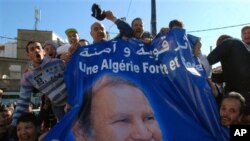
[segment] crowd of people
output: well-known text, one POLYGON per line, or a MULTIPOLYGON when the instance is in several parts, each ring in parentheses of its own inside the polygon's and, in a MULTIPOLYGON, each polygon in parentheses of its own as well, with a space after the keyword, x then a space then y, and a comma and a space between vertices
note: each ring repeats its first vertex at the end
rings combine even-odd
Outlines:
MULTIPOLYGON (((71 105, 67 103, 67 92, 64 80, 64 71, 72 55, 79 47, 83 47, 90 44, 89 41, 80 38, 78 31, 74 28, 70 28, 65 31, 71 46, 58 46, 54 41, 46 41, 43 45, 36 41, 29 41, 26 47, 26 51, 29 58, 32 63, 24 73, 21 81, 20 98, 15 105, 7 105, 1 104, 0 111, 0 140, 13 141, 17 140, 22 141, 28 140, 33 141, 37 140, 45 134, 71 109, 71 105), (34 88, 43 94, 40 114, 36 115, 29 110, 30 98, 34 88), (61 47, 65 48, 59 53, 61 47)), ((237 124, 249 124, 250 122, 250 62, 250 26, 244 26, 241 32, 242 40, 226 35, 219 37, 217 41, 217 47, 207 56, 203 55, 201 51, 201 43, 198 37, 193 41, 192 35, 188 35, 188 38, 193 45, 193 54, 200 62, 206 70, 208 81, 217 100, 219 108, 218 108, 221 118, 221 125, 228 128, 232 125, 237 124), (220 61, 222 67, 216 71, 212 71, 212 65, 220 61)), ((135 18, 130 25, 126 22, 115 17, 111 11, 106 11, 103 18, 114 22, 119 30, 119 34, 113 39, 122 39, 126 40, 130 38, 134 38, 146 44, 150 44, 154 37, 148 32, 144 31, 142 18, 135 18)), ((90 28, 90 34, 93 39, 93 44, 108 41, 108 36, 103 24, 99 21, 92 24, 90 28)), ((163 27, 160 32, 166 33, 175 28, 184 28, 183 23, 177 19, 170 22, 169 27, 163 27)), ((77 128, 75 134, 82 135, 77 133, 77 128)), ((77 137, 81 139, 82 136, 77 137)), ((99 17, 94 17, 98 19, 99 17)))

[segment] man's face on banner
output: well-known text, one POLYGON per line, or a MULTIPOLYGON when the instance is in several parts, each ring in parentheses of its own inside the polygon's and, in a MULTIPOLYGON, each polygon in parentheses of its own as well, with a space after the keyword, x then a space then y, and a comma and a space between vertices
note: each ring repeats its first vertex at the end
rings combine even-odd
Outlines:
POLYGON ((85 136, 85 140, 90 141, 132 141, 136 140, 155 141, 162 141, 162 136, 161 131, 157 122, 155 118, 151 107, 147 99, 142 92, 142 91, 135 87, 128 85, 124 84, 120 84, 116 86, 107 85, 103 87, 95 92, 92 99, 90 119, 91 119, 91 135, 85 136))
POLYGON ((149 103, 143 93, 137 88, 131 86, 125 85, 120 85, 115 87, 113 86, 108 86, 101 89, 94 95, 92 103, 92 111, 91 116, 93 128, 95 135, 96 141, 102 140, 103 141, 116 141, 139 140, 146 140, 150 141, 153 139, 157 141, 161 141, 161 132, 152 110, 149 103))

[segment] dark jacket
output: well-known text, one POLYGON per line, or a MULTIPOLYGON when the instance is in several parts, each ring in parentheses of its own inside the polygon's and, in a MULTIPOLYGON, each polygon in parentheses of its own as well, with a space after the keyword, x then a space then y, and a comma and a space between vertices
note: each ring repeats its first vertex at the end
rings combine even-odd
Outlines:
MULTIPOLYGON (((209 62, 211 65, 216 63, 220 61, 221 62, 224 78, 226 85, 225 90, 226 92, 235 91, 240 93, 245 97, 247 104, 247 106, 250 107, 250 53, 247 49, 248 45, 238 39, 232 38, 233 39, 228 39, 223 42, 222 44, 217 47, 209 54, 207 58, 209 62)), ((249 107, 249 112, 250 112, 250 108, 249 107)))

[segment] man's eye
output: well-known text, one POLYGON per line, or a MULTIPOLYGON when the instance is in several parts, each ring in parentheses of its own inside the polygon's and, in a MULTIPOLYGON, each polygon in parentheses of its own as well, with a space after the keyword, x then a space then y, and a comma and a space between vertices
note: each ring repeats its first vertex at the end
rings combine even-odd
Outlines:
POLYGON ((144 118, 146 119, 144 120, 155 120, 155 117, 153 116, 149 116, 144 118))
POLYGON ((31 128, 33 127, 30 126, 26 127, 26 129, 33 129, 31 128))
POLYGON ((122 119, 118 120, 118 122, 129 122, 129 120, 127 119, 122 119))
POLYGON ((128 123, 129 121, 129 119, 119 119, 114 122, 112 123, 128 123))
POLYGON ((230 110, 231 113, 235 113, 237 111, 233 109, 230 110))

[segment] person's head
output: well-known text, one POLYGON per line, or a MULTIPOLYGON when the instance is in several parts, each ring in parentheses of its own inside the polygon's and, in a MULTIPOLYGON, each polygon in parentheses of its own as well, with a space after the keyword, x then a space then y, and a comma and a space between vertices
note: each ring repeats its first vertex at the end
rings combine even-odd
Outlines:
POLYGON ((33 109, 33 104, 31 103, 29 103, 28 108, 27 106, 26 112, 30 113, 34 112, 32 111, 33 109))
POLYGON ((175 19, 169 22, 169 29, 176 28, 183 28, 184 26, 183 22, 176 19, 175 19))
POLYGON ((223 41, 227 39, 232 38, 231 36, 223 34, 224 35, 219 36, 219 37, 216 42, 216 46, 219 46, 223 41))
POLYGON ((65 30, 65 34, 67 35, 68 40, 70 44, 77 44, 78 43, 80 38, 78 34, 78 31, 74 28, 67 28, 69 29, 65 30))
POLYGON ((44 110, 49 110, 51 107, 51 101, 50 100, 46 95, 44 99, 44 105, 43 103, 42 107, 44 110))
POLYGON ((58 47, 56 43, 54 41, 48 40, 47 42, 46 40, 43 46, 44 51, 46 56, 48 56, 52 58, 55 58, 57 54, 56 49, 58 47))
POLYGON ((6 128, 10 125, 8 125, 6 115, 3 109, 3 105, 1 105, 0 110, 0 140, 3 140, 7 134, 8 130, 7 129, 9 128, 6 128))
POLYGON ((89 45, 89 42, 85 39, 80 39, 79 42, 80 45, 83 46, 89 45))
POLYGON ((99 22, 96 22, 92 24, 91 27, 91 31, 90 33, 93 39, 94 44, 95 43, 105 41, 107 40, 107 37, 105 28, 103 24, 99 22))
POLYGON ((161 131, 154 115, 154 112, 142 90, 129 81, 117 76, 105 75, 95 83, 93 87, 88 90, 85 93, 83 104, 79 115, 79 119, 75 122, 74 127, 74 133, 77 141, 79 140, 86 141, 100 141, 98 140, 107 141, 117 141, 140 140, 149 140, 162 141, 162 136, 161 131))
POLYGON ((0 111, 2 118, 2 122, 1 120, 2 124, 1 122, 0 125, 5 124, 7 125, 11 123, 14 110, 14 107, 9 107, 5 105, 1 105, 0 110, 0 111))
POLYGON ((144 32, 144 28, 143 21, 141 18, 138 17, 136 18, 131 22, 131 26, 133 30, 134 36, 139 39, 140 37, 141 39, 141 35, 142 36, 144 32))
POLYGON ((202 55, 201 49, 202 45, 200 39, 201 41, 201 38, 190 34, 188 34, 187 37, 192 48, 192 53, 193 51, 194 56, 198 57, 202 55))
POLYGON ((199 39, 194 46, 193 48, 193 52, 194 56, 198 57, 202 55, 201 49, 202 45, 199 39))
POLYGON ((34 67, 36 67, 40 66, 44 58, 45 53, 44 52, 40 43, 36 41, 29 41, 26 46, 26 49, 27 55, 29 58, 33 63, 34 67))
POLYGON ((17 130, 17 134, 18 138, 19 141, 37 141, 39 133, 39 125, 37 119, 37 118, 34 114, 30 113, 24 113, 18 118, 17 123, 17 127, 16 125, 17 130))
POLYGON ((10 107, 6 107, 4 110, 5 115, 8 121, 10 122, 12 119, 12 118, 14 111, 14 107, 12 106, 8 106, 10 107))
POLYGON ((233 124, 237 124, 241 119, 241 118, 243 115, 245 107, 245 100, 243 96, 239 93, 235 92, 229 92, 227 96, 223 98, 220 108, 220 112, 221 122, 223 126, 228 127, 233 124))
POLYGON ((244 42, 248 45, 250 46, 250 26, 244 26, 241 30, 241 37, 244 42))

